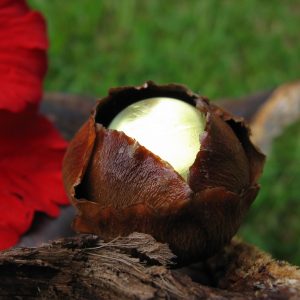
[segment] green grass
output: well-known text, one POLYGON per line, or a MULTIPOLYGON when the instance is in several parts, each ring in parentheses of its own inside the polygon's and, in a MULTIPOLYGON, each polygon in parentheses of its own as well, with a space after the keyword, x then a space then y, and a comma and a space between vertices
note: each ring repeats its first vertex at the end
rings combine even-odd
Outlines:
MULTIPOLYGON (((159 83, 174 82, 184 83, 194 90, 212 99, 241 96, 299 78, 300 57, 299 16, 300 5, 298 0, 273 1, 249 0, 240 1, 194 0, 185 1, 153 0, 90 0, 86 1, 78 0, 69 1, 53 0, 30 0, 31 5, 43 12, 48 22, 51 45, 49 53, 50 64, 45 90, 104 96, 110 87, 130 84, 140 84, 150 79, 159 83)), ((300 209, 299 188, 300 176, 299 171, 300 163, 299 124, 295 124, 281 139, 276 142, 267 163, 262 181, 262 190, 245 223, 240 232, 245 239, 271 252, 276 257, 300 264, 300 209)))
POLYGON ((240 231, 240 235, 246 240, 273 254, 277 259, 285 259, 296 264, 300 265, 300 190, 299 186, 300 182, 300 120, 287 129, 284 134, 274 142, 272 151, 269 156, 267 162, 261 181, 262 187, 260 193, 248 215, 245 222, 240 231))
POLYGON ((298 13, 300 6, 297 0, 283 2, 279 0, 266 1, 256 0, 233 1, 199 0, 180 1, 142 0, 90 0, 86 1, 78 0, 67 1, 55 0, 31 0, 30 2, 44 13, 48 21, 51 44, 49 76, 46 85, 46 90, 58 90, 103 96, 109 87, 127 84, 138 84, 150 79, 160 82, 179 82, 187 84, 194 90, 213 98, 228 96, 239 96, 295 79, 299 76, 300 41, 299 37, 300 19, 298 13))

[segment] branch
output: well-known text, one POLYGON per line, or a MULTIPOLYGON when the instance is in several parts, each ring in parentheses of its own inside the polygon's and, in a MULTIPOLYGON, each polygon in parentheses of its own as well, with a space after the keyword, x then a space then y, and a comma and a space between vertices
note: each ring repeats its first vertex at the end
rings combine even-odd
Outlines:
POLYGON ((18 248, 0 252, 0 299, 10 299, 14 297, 36 297, 44 299, 59 299, 63 297, 74 299, 223 299, 241 298, 245 299, 264 298, 289 299, 300 295, 300 272, 294 267, 282 262, 276 262, 267 255, 253 247, 240 242, 235 241, 216 256, 203 263, 178 269, 172 264, 173 255, 167 245, 156 242, 151 236, 138 233, 134 233, 127 237, 119 238, 107 243, 92 235, 85 235, 59 240, 37 248, 18 248))

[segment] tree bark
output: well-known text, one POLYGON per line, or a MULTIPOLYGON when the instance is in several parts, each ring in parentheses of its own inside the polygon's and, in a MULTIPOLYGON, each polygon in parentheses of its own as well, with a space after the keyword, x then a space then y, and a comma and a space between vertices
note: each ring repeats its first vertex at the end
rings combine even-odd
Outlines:
POLYGON ((211 259, 195 265, 178 268, 172 263, 173 255, 166 244, 157 243, 151 236, 138 233, 134 233, 126 237, 118 238, 110 242, 105 243, 98 237, 91 235, 82 235, 57 241, 35 248, 17 248, 0 252, 0 299, 28 299, 32 298, 47 299, 203 299, 295 299, 300 297, 300 271, 284 262, 275 261, 268 255, 251 246, 236 240, 211 259))

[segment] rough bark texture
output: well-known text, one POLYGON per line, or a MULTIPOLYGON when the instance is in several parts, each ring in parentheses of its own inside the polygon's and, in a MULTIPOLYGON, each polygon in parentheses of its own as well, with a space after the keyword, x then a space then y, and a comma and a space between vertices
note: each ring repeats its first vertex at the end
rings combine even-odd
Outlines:
POLYGON ((178 269, 172 264, 173 255, 167 245, 156 242, 151 236, 138 233, 134 233, 127 237, 118 238, 108 243, 102 242, 98 237, 91 235, 83 235, 56 241, 38 248, 18 248, 2 252, 0 256, 0 299, 28 299, 36 297, 42 299, 113 299, 295 299, 300 297, 300 271, 286 263, 272 260, 270 256, 258 250, 254 247, 238 241, 234 241, 216 256, 202 263, 178 269))

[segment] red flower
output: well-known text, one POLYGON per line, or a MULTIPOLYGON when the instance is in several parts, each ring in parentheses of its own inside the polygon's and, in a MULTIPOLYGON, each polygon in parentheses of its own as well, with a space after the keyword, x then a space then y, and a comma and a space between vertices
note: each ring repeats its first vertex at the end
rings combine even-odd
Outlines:
POLYGON ((48 45, 45 22, 39 13, 30 11, 25 2, 21 0, 2 0, 0 7, 0 86, 1 90, 0 97, 0 109, 5 109, 16 112, 25 108, 28 103, 38 103, 41 97, 41 87, 43 78, 47 67, 46 52, 48 45))
POLYGON ((42 92, 42 83, 47 67, 46 51, 48 47, 45 22, 39 13, 30 11, 24 0, 2 0, 0 4, 0 148, 0 209, 1 213, 0 224, 0 250, 14 245, 22 234, 28 230, 31 224, 35 211, 40 211, 54 217, 58 215, 58 204, 68 204, 62 185, 61 176, 61 164, 66 144, 47 119, 38 114, 38 106, 42 92))

